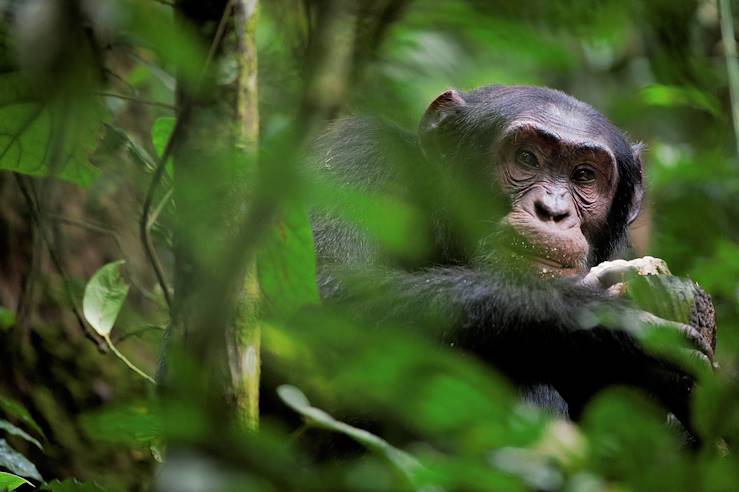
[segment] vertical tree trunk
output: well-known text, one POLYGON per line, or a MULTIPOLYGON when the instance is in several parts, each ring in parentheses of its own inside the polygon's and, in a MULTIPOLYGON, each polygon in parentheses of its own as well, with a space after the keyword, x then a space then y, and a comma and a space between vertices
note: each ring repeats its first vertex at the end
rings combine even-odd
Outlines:
POLYGON ((257 325, 258 288, 253 260, 248 262, 245 267, 229 274, 231 280, 225 288, 218 274, 227 270, 227 252, 234 242, 249 200, 258 137, 257 62, 255 40, 256 0, 180 0, 177 5, 182 21, 192 26, 208 48, 201 75, 197 81, 181 79, 178 86, 180 132, 174 153, 176 202, 174 328, 175 346, 180 346, 198 364, 202 387, 218 400, 225 394, 237 408, 243 421, 250 427, 256 426, 258 413, 259 361, 259 335, 257 325))

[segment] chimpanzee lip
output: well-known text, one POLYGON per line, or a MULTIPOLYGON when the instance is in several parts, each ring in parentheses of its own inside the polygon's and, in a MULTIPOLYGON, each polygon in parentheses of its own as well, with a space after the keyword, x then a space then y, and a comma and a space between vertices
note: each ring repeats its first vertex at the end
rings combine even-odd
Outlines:
POLYGON ((576 245, 569 244, 570 239, 565 237, 557 238, 543 237, 540 230, 521 230, 521 226, 506 221, 501 225, 496 236, 497 244, 504 247, 527 261, 545 268, 561 270, 576 270, 582 268, 582 264, 577 256, 566 252, 578 249, 576 245))
POLYGON ((553 258, 547 255, 543 254, 542 249, 524 239, 516 233, 516 237, 511 240, 507 245, 512 252, 524 258, 530 262, 539 264, 543 266, 558 269, 569 269, 577 267, 573 264, 568 264, 558 259, 553 258))

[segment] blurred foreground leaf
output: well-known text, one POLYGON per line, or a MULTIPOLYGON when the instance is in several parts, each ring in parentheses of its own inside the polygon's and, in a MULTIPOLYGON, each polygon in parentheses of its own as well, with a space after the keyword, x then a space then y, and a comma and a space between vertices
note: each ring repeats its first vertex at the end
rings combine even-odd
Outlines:
POLYGON ((648 104, 655 106, 672 107, 686 106, 704 110, 718 117, 722 117, 723 112, 720 104, 713 96, 694 87, 687 87, 671 86, 659 84, 654 84, 642 89, 641 94, 642 99, 648 104))
POLYGON ((384 457, 397 468, 416 490, 428 492, 442 490, 433 485, 420 483, 419 472, 427 478, 428 474, 424 472, 424 467, 413 457, 407 453, 393 446, 383 439, 366 431, 337 420, 324 411, 312 406, 307 398, 298 388, 288 385, 283 385, 277 388, 278 394, 284 403, 305 418, 307 424, 346 435, 376 453, 384 457))
POLYGON ((107 442, 135 446, 148 445, 152 442, 162 437, 162 426, 158 415, 150 410, 148 406, 140 404, 103 410, 98 412, 84 415, 81 420, 82 426, 91 438, 107 442))
POLYGON ((307 211, 296 203, 288 206, 281 218, 272 227, 259 253, 258 260, 259 285, 271 314, 287 317, 301 307, 309 304, 318 303, 319 299, 316 277, 316 259, 311 226, 307 211))
POLYGON ((628 295, 640 307, 644 310, 662 318, 683 323, 689 323, 695 301, 693 291, 693 284, 691 280, 669 275, 637 275, 628 282, 628 295))
POLYGON ((95 106, 78 101, 69 109, 68 105, 54 105, 33 90, 33 84, 21 72, 9 72, 0 75, 0 168, 34 176, 46 176, 52 174, 56 177, 85 186, 89 185, 100 172, 89 163, 88 156, 94 149, 99 131, 101 118, 95 106), (58 137, 63 138, 59 151, 59 162, 55 163, 57 169, 52 169, 50 159, 54 158, 51 154, 52 140, 58 137), (53 135, 57 131, 63 131, 64 135, 53 135))

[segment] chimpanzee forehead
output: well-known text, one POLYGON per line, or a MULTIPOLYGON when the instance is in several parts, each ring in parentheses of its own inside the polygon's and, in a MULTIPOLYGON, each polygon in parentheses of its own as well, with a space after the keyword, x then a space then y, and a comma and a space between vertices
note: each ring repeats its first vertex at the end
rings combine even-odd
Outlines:
POLYGON ((601 149, 613 156, 613 154, 607 133, 608 129, 598 121, 593 119, 592 115, 585 115, 579 111, 561 107, 552 103, 542 105, 534 110, 528 111, 517 116, 509 125, 505 132, 507 134, 525 129, 538 133, 542 138, 555 140, 561 144, 572 147, 581 147, 585 149, 601 149))
POLYGON ((553 125, 549 122, 543 124, 532 119, 521 119, 514 122, 501 135, 503 141, 512 138, 516 140, 520 137, 535 137, 539 140, 562 151, 573 152, 588 151, 606 155, 615 163, 615 156, 607 142, 596 134, 586 131, 580 131, 576 128, 553 125))

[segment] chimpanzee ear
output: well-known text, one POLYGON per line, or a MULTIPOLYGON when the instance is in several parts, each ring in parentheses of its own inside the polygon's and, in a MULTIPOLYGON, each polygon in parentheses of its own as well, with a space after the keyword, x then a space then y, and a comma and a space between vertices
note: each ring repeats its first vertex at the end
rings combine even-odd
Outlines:
POLYGON ((449 89, 437 97, 429 106, 422 118, 419 127, 419 136, 422 148, 426 153, 430 147, 436 146, 434 142, 434 133, 448 117, 454 114, 457 108, 464 106, 466 103, 462 96, 457 90, 449 89))
POLYGON ((627 221, 629 225, 635 221, 639 214, 644 196, 643 169, 642 158, 641 154, 645 146, 640 143, 632 146, 632 150, 637 174, 634 178, 634 188, 627 221))

